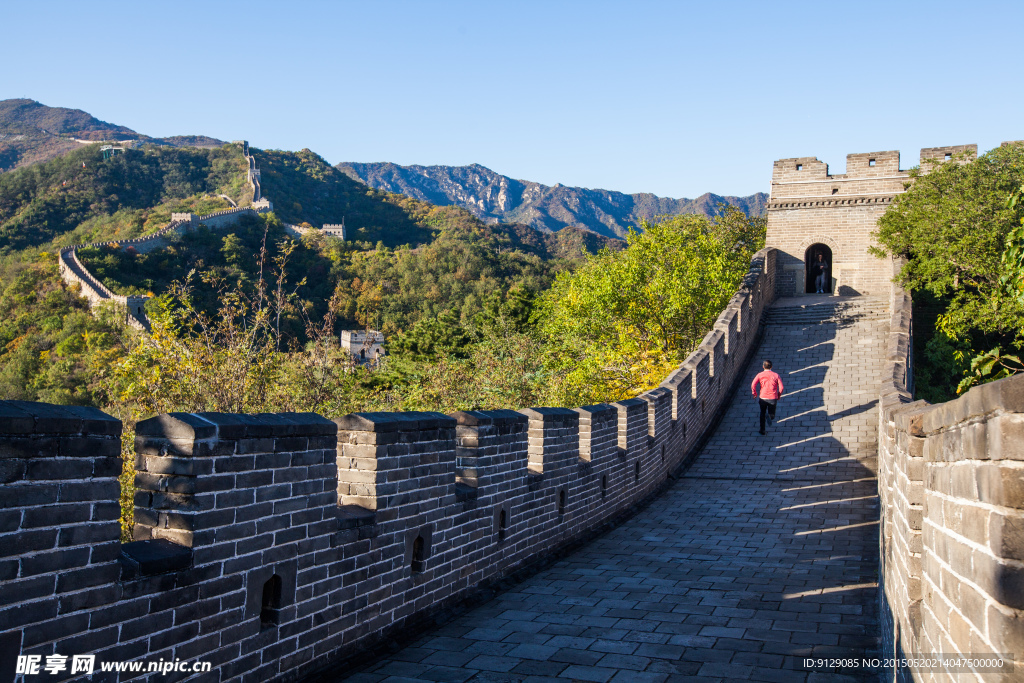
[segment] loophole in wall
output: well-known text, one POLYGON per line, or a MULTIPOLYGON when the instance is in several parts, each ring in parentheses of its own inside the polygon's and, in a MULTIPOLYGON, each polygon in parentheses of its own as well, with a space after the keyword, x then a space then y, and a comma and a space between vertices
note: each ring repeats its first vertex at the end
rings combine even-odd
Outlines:
POLYGON ((413 543, 411 567, 412 572, 421 572, 425 569, 426 551, 426 544, 422 535, 418 535, 413 543))
POLYGON ((261 624, 261 628, 268 628, 274 626, 279 623, 282 596, 282 578, 275 573, 264 583, 262 595, 260 618, 261 624))

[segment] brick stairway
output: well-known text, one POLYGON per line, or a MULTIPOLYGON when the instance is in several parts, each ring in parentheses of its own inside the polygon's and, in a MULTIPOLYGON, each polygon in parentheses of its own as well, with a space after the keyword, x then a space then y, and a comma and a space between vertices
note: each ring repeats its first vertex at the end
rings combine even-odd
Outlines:
POLYGON ((876 400, 888 323, 886 300, 866 298, 810 296, 778 301, 768 315, 763 340, 717 430, 684 477, 632 519, 485 604, 424 635, 396 653, 347 677, 350 683, 396 683, 412 681, 696 681, 741 680, 772 681, 860 680, 878 675, 866 669, 807 667, 805 657, 866 658, 877 649, 877 598, 878 508, 875 474, 876 400), (757 434, 757 405, 747 388, 764 357, 772 359, 787 388, 775 422, 765 437, 757 434))

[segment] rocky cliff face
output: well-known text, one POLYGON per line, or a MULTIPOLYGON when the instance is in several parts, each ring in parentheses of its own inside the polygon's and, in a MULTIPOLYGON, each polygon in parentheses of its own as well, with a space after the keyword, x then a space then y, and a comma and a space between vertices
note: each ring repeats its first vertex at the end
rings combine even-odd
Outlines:
POLYGON ((342 162, 335 167, 351 177, 374 188, 402 194, 439 205, 457 205, 467 209, 485 221, 524 223, 540 230, 555 231, 572 224, 611 237, 624 237, 631 225, 658 215, 691 213, 716 214, 721 203, 735 205, 749 215, 759 215, 765 211, 767 194, 759 193, 746 197, 721 196, 707 193, 695 199, 672 199, 645 193, 633 194, 556 185, 552 186, 509 178, 477 164, 466 166, 402 166, 390 163, 366 163, 342 162))

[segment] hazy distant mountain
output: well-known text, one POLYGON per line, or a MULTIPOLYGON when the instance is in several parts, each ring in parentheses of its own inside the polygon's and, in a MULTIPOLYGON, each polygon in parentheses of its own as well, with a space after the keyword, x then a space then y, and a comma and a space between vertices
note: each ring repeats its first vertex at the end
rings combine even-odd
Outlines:
POLYGON ((438 205, 457 205, 467 209, 485 221, 523 223, 542 230, 555 231, 570 225, 580 226, 603 235, 621 237, 642 218, 651 218, 657 215, 692 213, 715 215, 721 203, 733 204, 751 216, 764 213, 768 196, 764 192, 745 197, 722 196, 707 193, 695 199, 672 199, 646 193, 628 194, 613 191, 568 187, 559 184, 549 186, 504 176, 478 164, 466 166, 402 166, 387 162, 373 163, 342 162, 336 165, 339 170, 373 188, 403 194, 438 205))
POLYGON ((80 146, 82 142, 119 141, 136 141, 175 146, 214 147, 222 145, 223 141, 203 136, 177 136, 165 138, 152 138, 125 127, 104 122, 81 110, 47 106, 30 99, 11 99, 0 101, 0 172, 48 160, 80 146))

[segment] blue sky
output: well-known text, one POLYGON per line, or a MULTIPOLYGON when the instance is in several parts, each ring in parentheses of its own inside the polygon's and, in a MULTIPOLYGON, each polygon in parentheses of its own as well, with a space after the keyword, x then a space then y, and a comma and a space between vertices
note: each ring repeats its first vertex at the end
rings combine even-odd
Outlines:
POLYGON ((226 139, 247 138, 255 147, 314 150, 330 161, 391 161, 402 164, 482 164, 509 176, 542 182, 683 197, 709 192, 741 195, 768 190, 773 159, 815 155, 841 173, 847 153, 900 149, 905 169, 916 163, 919 147, 976 142, 984 150, 1024 136, 1024 57, 1020 39, 1024 2, 898 2, 582 2, 253 2, 6 2, 0 46, 0 98, 29 97, 49 105, 81 108, 100 118, 154 136, 199 133, 226 139))

